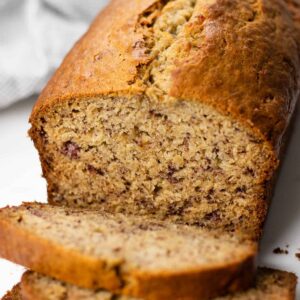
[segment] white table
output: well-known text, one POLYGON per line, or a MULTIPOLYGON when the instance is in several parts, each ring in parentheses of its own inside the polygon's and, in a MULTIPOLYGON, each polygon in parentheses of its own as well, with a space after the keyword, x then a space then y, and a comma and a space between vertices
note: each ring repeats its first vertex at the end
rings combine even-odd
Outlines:
MULTIPOLYGON (((300 261, 295 257, 295 253, 300 251, 300 113, 298 109, 295 128, 280 175, 265 231, 258 264, 295 272, 300 278, 300 261), (280 254, 273 254, 273 249, 277 247, 285 249, 288 244, 289 255, 280 254)), ((41 169, 36 151, 27 135, 27 131, 29 127, 28 117, 35 99, 28 99, 0 112, 0 206, 20 204, 23 201, 29 201, 33 200, 46 201, 46 192, 45 181, 41 177, 41 169)), ((17 282, 23 272, 23 268, 0 259, 0 297, 17 282)), ((300 299, 300 287, 298 287, 297 299, 300 299)))

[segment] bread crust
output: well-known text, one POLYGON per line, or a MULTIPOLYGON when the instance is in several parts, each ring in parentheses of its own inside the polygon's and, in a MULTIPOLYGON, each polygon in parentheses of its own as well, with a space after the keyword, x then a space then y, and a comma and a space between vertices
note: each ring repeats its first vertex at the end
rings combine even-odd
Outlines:
POLYGON ((82 287, 95 289, 104 288, 113 292, 152 300, 165 299, 206 299, 245 289, 251 286, 255 273, 256 246, 249 247, 249 251, 241 257, 237 257, 235 262, 215 264, 209 267, 189 269, 181 272, 159 272, 147 273, 134 269, 125 273, 122 269, 122 261, 102 261, 93 257, 85 255, 74 250, 70 250, 50 242, 31 233, 27 229, 19 228, 3 216, 0 220, 0 256, 14 262, 30 268, 35 271, 82 287))
POLYGON ((1 298, 3 300, 23 300, 23 296, 22 298, 20 289, 20 283, 16 285, 1 298))
POLYGON ((228 115, 253 129, 262 133, 265 139, 272 144, 277 155, 279 153, 283 135, 288 125, 299 95, 299 47, 296 28, 287 6, 283 1, 240 1, 218 0, 208 5, 200 3, 196 7, 194 13, 200 16, 203 24, 195 23, 190 26, 189 30, 191 35, 199 31, 199 25, 204 32, 205 42, 199 49, 191 52, 173 72, 171 89, 170 94, 178 98, 193 99, 204 102, 214 107, 222 113, 228 115))
POLYGON ((107 262, 102 261, 94 258, 85 256, 77 252, 65 249, 44 239, 38 237, 25 230, 17 228, 3 217, 0 221, 0 256, 14 262, 37 271, 43 274, 49 274, 61 279, 70 277, 70 281, 75 284, 79 280, 82 286, 91 288, 100 284, 102 284, 113 290, 119 288, 121 284, 120 280, 114 268, 119 262, 112 262, 107 267, 107 262))
MULTIPOLYGON (((277 276, 284 278, 281 284, 285 286, 286 288, 286 299, 288 300, 292 300, 296 299, 296 288, 298 279, 296 275, 293 273, 288 272, 284 271, 280 271, 264 267, 265 268, 260 268, 260 270, 259 271, 264 274, 277 273, 277 276)), ((279 296, 277 300, 281 300, 283 298, 279 296)))
MULTIPOLYGON (((300 7, 295 0, 284 1, 280 0, 266 1, 210 0, 212 1, 197 1, 191 17, 184 26, 181 37, 177 39, 175 48, 185 50, 174 52, 172 71, 168 81, 169 89, 166 94, 175 98, 202 103, 213 107, 222 114, 242 124, 268 147, 274 155, 267 163, 266 171, 261 180, 266 183, 266 192, 258 213, 261 217, 261 224, 264 221, 273 187, 272 179, 279 164, 281 150, 284 140, 284 136, 294 110, 299 91, 300 7)), ((46 142, 41 135, 38 121, 55 106, 73 100, 82 101, 99 96, 127 96, 147 94, 152 85, 141 73, 150 68, 153 58, 148 52, 142 36, 149 34, 148 29, 140 26, 141 17, 151 8, 159 13, 167 1, 153 0, 130 1, 122 0, 113 0, 108 6, 95 20, 88 31, 69 53, 62 64, 41 94, 32 112, 30 120, 32 127, 29 132, 39 152, 44 176, 48 181, 48 199, 52 201, 55 184, 49 177, 51 170, 45 154, 46 142), (144 48, 134 50, 134 44, 144 48)), ((261 225, 253 236, 260 237, 261 225)))
MULTIPOLYGON (((274 155, 266 164, 266 171, 260 180, 265 183, 265 193, 257 212, 261 219, 257 232, 252 233, 255 239, 260 238, 262 225, 266 216, 273 189, 277 170, 284 142, 284 138, 299 95, 300 71, 299 67, 300 31, 300 5, 296 0, 251 0, 245 1, 233 0, 217 0, 203 1, 197 0, 192 16, 185 25, 182 37, 176 41, 178 49, 186 49, 173 56, 173 63, 167 95, 175 98, 202 103, 214 107, 217 111, 242 124, 268 147, 274 155)), ((141 17, 151 8, 159 13, 167 2, 162 0, 145 0, 137 1, 113 0, 97 17, 88 31, 72 49, 41 94, 33 109, 30 119, 32 126, 29 133, 39 152, 44 176, 48 182, 48 201, 54 204, 53 195, 56 185, 49 177, 51 168, 45 154, 47 145, 40 131, 40 119, 57 105, 71 101, 85 101, 90 98, 101 97, 106 95, 128 97, 147 94, 152 85, 146 80, 142 73, 149 69, 153 60, 143 39, 143 35, 149 34, 148 29, 140 26, 141 17), (134 44, 143 47, 136 51, 134 44)))
POLYGON ((89 97, 94 97, 98 95, 117 94, 122 94, 129 95, 143 92, 145 88, 141 81, 137 84, 131 84, 138 75, 138 65, 148 63, 148 59, 140 59, 132 56, 132 46, 143 38, 141 35, 135 31, 139 16, 151 6, 163 2, 159 0, 143 0, 139 1, 113 0, 96 18, 86 33, 74 46, 64 60, 40 95, 37 102, 34 106, 30 121, 33 125, 39 113, 45 112, 49 106, 54 105, 60 102, 75 99, 80 99, 84 100, 89 97))
POLYGON ((23 300, 48 300, 40 293, 35 289, 33 284, 30 279, 30 277, 29 275, 31 271, 26 271, 23 275, 21 279, 20 288, 20 292, 22 299, 23 300))
POLYGON ((293 273, 288 272, 264 267, 258 267, 257 274, 255 286, 249 290, 238 294, 228 295, 224 297, 218 298, 215 300, 246 300, 250 299, 265 300, 295 300, 295 296, 297 281, 297 276, 293 273))
MULTIPOLYGON (((258 268, 257 273, 256 286, 244 292, 230 295, 216 299, 221 300, 248 299, 273 300, 294 300, 297 281, 295 274, 282 271, 265 268, 258 268)), ((35 288, 35 275, 32 271, 28 271, 23 274, 19 289, 18 290, 23 300, 47 300, 47 293, 35 288)), ((138 300, 135 298, 120 297, 120 299, 120 300, 127 299, 138 300)), ((68 294, 65 299, 71 298, 68 294)), ((8 298, 12 300, 17 300, 14 298, 8 298)), ((115 298, 113 294, 111 299, 115 298)), ((115 297, 117 300, 119 297, 115 297)))
MULTIPOLYGON (((198 1, 194 9, 193 16, 188 22, 186 37, 196 35, 198 45, 191 45, 192 41, 182 39, 179 46, 188 49, 182 57, 177 59, 172 72, 169 95, 178 98, 203 102, 216 108, 219 112, 243 123, 271 144, 275 153, 279 152, 282 138, 294 109, 299 93, 299 43, 295 26, 286 2, 280 0, 270 1, 257 0, 253 1, 211 0, 213 1, 198 1)), ((41 94, 33 110, 30 120, 34 128, 38 117, 59 102, 75 99, 84 101, 86 98, 107 95, 131 95, 145 93, 147 86, 139 76, 139 70, 150 63, 152 58, 145 55, 137 55, 132 47, 142 40, 141 32, 136 30, 140 16, 151 7, 162 7, 166 1, 154 0, 128 1, 124 0, 114 0, 97 17, 88 31, 72 49, 41 94)), ((299 7, 288 4, 297 22, 299 7)), ((37 138, 32 131, 32 137, 36 142, 37 138)))

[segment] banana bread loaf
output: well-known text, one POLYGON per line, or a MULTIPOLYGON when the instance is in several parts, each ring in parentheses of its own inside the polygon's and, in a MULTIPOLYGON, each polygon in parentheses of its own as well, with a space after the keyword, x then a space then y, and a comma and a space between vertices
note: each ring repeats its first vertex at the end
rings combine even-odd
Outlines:
POLYGON ((38 272, 85 288, 104 288, 113 292, 149 299, 165 300, 184 299, 194 300, 205 299, 248 288, 252 283, 255 273, 256 244, 252 242, 246 241, 236 236, 207 230, 191 226, 153 220, 140 216, 125 216, 121 214, 112 215, 94 210, 67 208, 45 204, 30 203, 17 207, 0 209, 0 256, 38 272))
MULTIPOLYGON (((18 286, 2 300, 62 300, 60 299, 69 300, 139 300, 136 298, 132 298, 124 296, 117 296, 105 291, 94 291, 92 290, 79 288, 73 285, 63 283, 63 282, 29 271, 28 271, 22 276, 21 288, 18 286)), ((257 275, 255 287, 248 290, 248 291, 219 298, 215 298, 215 300, 294 300, 295 298, 296 276, 291 273, 263 268, 260 268, 257 275)))
MULTIPOLYGON (((272 177, 278 166, 278 155, 283 137, 292 115, 299 92, 299 40, 289 5, 281 0, 144 0, 138 1, 114 0, 95 20, 89 30, 70 52, 40 96, 32 112, 30 134, 39 152, 44 176, 47 180, 49 202, 79 206, 98 206, 105 211, 150 216, 175 222, 242 232, 258 238, 266 214, 272 177)), ((300 8, 293 5, 294 16, 300 8)))

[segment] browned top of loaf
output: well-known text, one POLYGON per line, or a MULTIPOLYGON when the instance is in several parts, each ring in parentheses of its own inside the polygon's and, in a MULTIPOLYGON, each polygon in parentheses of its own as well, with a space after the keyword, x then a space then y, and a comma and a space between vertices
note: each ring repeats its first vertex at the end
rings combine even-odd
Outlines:
MULTIPOLYGON (((227 114, 251 126, 263 134, 278 150, 282 137, 294 108, 299 91, 299 48, 295 28, 289 8, 293 8, 295 17, 299 8, 296 4, 288 4, 281 0, 208 0, 197 0, 193 13, 185 27, 185 35, 181 40, 180 54, 176 58, 171 74, 168 94, 174 97, 200 101, 216 107, 220 112, 227 114)), ((37 112, 46 110, 49 105, 68 99, 79 98, 84 99, 91 96, 144 93, 150 83, 144 81, 140 71, 149 66, 152 59, 143 38, 143 31, 139 30, 142 16, 147 16, 150 7, 155 7, 158 14, 166 1, 158 0, 142 0, 138 1, 115 0, 96 18, 89 30, 70 52, 42 93, 33 111, 31 119, 33 123, 37 112)), ((149 26, 143 26, 145 31, 149 32, 149 26)))

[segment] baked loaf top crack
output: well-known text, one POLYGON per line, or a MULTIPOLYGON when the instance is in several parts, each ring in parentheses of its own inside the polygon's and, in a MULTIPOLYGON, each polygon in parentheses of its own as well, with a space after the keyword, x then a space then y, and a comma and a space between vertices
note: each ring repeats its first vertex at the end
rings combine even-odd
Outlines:
POLYGON ((132 95, 145 92, 149 87, 149 77, 144 75, 149 67, 153 71, 147 73, 156 79, 151 85, 157 86, 168 95, 177 98, 195 100, 211 105, 224 114, 228 114, 259 132, 279 150, 282 137, 294 108, 299 92, 299 40, 291 14, 285 2, 280 0, 269 1, 253 0, 242 1, 234 0, 216 0, 204 1, 189 0, 175 1, 177 6, 184 6, 186 15, 178 16, 172 12, 171 22, 175 22, 173 26, 165 28, 164 36, 158 34, 156 20, 165 5, 171 7, 173 1, 144 0, 140 1, 113 0, 109 6, 97 17, 89 30, 70 52, 39 98, 30 120, 34 124, 41 112, 58 102, 78 98, 84 99, 102 95, 132 95), (157 66, 153 61, 161 61, 157 66), (164 49, 161 44, 169 45, 164 49), (181 31, 177 37, 177 28, 181 31), (163 68, 160 72, 163 61, 163 68))
POLYGON ((266 215, 285 134, 299 94, 299 7, 296 2, 277 0, 203 0, 140 1, 114 0, 96 19, 87 33, 73 48, 42 93, 32 113, 30 134, 40 154, 44 176, 48 184, 49 203, 83 207, 100 206, 103 211, 154 217, 163 220, 232 232, 246 233, 253 239, 259 238, 266 215))

